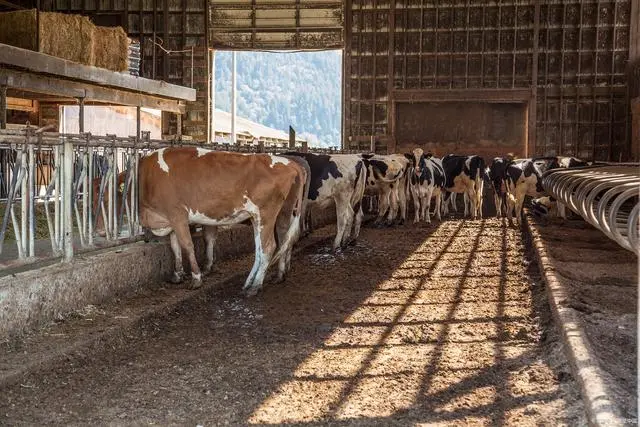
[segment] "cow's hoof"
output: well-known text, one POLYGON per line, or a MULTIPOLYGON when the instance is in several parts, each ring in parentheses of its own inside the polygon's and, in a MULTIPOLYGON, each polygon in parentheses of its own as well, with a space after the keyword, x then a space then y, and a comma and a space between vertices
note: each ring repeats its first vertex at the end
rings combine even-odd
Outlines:
POLYGON ((184 278, 184 273, 180 272, 174 272, 170 279, 170 282, 174 284, 179 284, 183 282, 184 278))
POLYGON ((217 265, 212 265, 214 266, 206 267, 202 270, 202 274, 206 276, 212 273, 218 273, 221 271, 219 266, 217 265))
POLYGON ((257 295, 260 289, 260 287, 256 286, 252 286, 243 289, 243 292, 246 297, 253 297, 257 295))
POLYGON ((202 285, 202 280, 200 279, 193 278, 190 283, 189 286, 190 289, 194 290, 200 288, 202 285))

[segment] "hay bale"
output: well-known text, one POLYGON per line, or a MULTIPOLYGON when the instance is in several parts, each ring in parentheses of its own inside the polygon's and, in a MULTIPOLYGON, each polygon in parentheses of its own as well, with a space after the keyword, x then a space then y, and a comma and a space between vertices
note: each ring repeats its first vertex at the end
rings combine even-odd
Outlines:
POLYGON ((36 35, 36 9, 0 13, 0 42, 26 49, 35 50, 54 56, 87 65, 91 65, 115 71, 128 71, 128 58, 129 40, 124 30, 120 27, 99 27, 95 25, 85 16, 51 12, 40 12, 40 24, 39 29, 40 45, 38 50, 36 35))
POLYGON ((72 61, 87 65, 93 65, 95 61, 94 51, 92 46, 94 36, 95 26, 88 18, 83 16, 49 12, 40 12, 40 52, 72 61))
POLYGON ((24 10, 0 13, 0 43, 6 44, 30 50, 36 50, 36 15, 35 10, 24 10))
POLYGON ((93 43, 92 47, 94 60, 93 66, 109 69, 115 71, 128 71, 129 39, 126 33, 122 27, 104 27, 96 26, 93 33, 93 43))

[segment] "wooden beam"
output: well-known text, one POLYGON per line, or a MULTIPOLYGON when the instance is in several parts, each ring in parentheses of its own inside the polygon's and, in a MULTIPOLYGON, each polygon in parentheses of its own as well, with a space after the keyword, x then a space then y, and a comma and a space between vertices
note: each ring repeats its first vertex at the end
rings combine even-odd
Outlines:
POLYGON ((516 103, 528 102, 531 97, 531 89, 398 89, 393 92, 393 96, 394 102, 457 102, 464 101, 487 102, 516 103))
POLYGON ((119 105, 138 106, 179 113, 184 113, 185 105, 176 100, 170 100, 134 92, 130 92, 51 77, 5 69, 0 69, 0 85, 5 85, 10 88, 21 90, 34 93, 33 99, 39 99, 37 94, 53 95, 68 98, 84 98, 88 101, 94 101, 112 105, 119 105))
POLYGON ((168 98, 186 101, 196 101, 196 89, 170 84, 162 81, 158 81, 116 72, 96 67, 80 64, 41 53, 15 47, 0 43, 0 64, 22 68, 33 72, 53 75, 115 88, 134 91, 168 98))
POLYGON ((7 108, 11 110, 23 111, 32 112, 36 112, 37 110, 36 104, 34 100, 12 97, 7 97, 7 108))

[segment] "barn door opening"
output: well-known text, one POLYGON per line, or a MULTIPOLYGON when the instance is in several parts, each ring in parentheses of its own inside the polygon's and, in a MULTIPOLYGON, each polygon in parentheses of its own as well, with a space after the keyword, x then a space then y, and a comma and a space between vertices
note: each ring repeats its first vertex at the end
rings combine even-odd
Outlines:
MULTIPOLYGON (((236 52, 236 143, 256 143, 256 139, 268 145, 282 145, 288 142, 289 125, 295 130, 297 141, 306 140, 309 147, 340 148, 342 133, 341 125, 342 121, 341 95, 342 85, 342 49, 312 52, 278 52, 248 51, 236 52)), ((217 142, 231 142, 230 116, 232 104, 232 51, 216 51, 213 66, 214 103, 212 114, 214 135, 217 142)))

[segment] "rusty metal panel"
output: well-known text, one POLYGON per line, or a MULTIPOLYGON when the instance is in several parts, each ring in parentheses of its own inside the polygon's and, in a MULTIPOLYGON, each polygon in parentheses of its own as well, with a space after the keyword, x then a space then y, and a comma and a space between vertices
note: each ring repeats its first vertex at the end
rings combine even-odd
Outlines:
POLYGON ((209 0, 208 5, 211 24, 209 34, 212 47, 219 49, 331 49, 335 49, 344 47, 343 34, 343 5, 341 1, 331 0, 242 0, 238 1, 220 0, 209 0))
POLYGON ((396 110, 398 129, 398 140, 397 151, 406 152, 416 147, 422 147, 429 150, 439 157, 450 153, 459 154, 467 154, 471 152, 489 158, 511 152, 517 156, 523 156, 526 137, 526 103, 491 103, 471 101, 457 102, 437 102, 399 103, 396 110))

